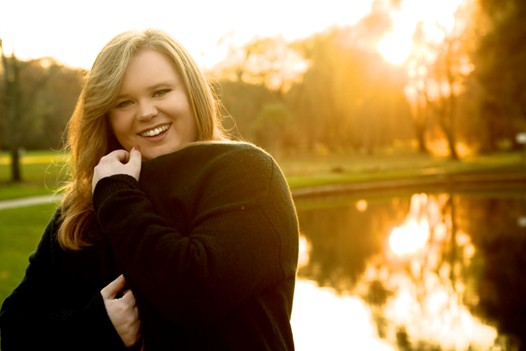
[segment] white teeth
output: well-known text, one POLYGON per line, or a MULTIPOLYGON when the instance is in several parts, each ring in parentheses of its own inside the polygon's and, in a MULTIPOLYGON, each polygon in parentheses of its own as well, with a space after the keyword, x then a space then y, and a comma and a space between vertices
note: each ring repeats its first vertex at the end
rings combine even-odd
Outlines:
POLYGON ((165 131, 169 128, 169 125, 165 125, 140 133, 141 136, 148 137, 152 137, 160 134, 165 131))

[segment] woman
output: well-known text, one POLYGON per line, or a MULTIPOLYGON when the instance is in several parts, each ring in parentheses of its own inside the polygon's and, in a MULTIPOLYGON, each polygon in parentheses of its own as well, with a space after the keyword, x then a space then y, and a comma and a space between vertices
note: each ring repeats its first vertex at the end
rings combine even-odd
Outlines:
POLYGON ((50 348, 54 350, 116 350, 136 347, 147 350, 293 350, 294 344, 290 323, 298 250, 298 221, 288 186, 278 166, 267 153, 249 143, 228 141, 219 125, 215 101, 209 86, 188 54, 166 34, 156 30, 126 32, 115 37, 100 52, 89 73, 68 127, 68 141, 72 157, 72 178, 59 209, 49 223, 36 250, 32 255, 24 279, 3 303, 0 318, 2 351, 50 348))

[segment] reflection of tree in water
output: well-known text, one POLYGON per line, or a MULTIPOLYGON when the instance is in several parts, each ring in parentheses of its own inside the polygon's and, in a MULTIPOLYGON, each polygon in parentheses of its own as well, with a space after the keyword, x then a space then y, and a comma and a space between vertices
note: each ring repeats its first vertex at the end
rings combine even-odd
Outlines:
POLYGON ((358 205, 359 201, 343 207, 316 208, 315 210, 305 210, 299 211, 301 229, 308 241, 310 248, 308 265, 301 267, 299 273, 301 277, 314 280, 321 286, 329 286, 341 292, 351 290, 357 279, 363 272, 370 257, 378 254, 383 250, 384 238, 381 233, 385 233, 395 223, 403 218, 409 205, 409 198, 391 200, 388 205, 371 202, 367 203, 366 209, 358 205))
POLYGON ((379 335, 396 343, 399 350, 441 350, 444 343, 448 349, 458 347, 458 340, 441 340, 445 329, 457 327, 464 313, 460 307, 462 284, 458 277, 464 271, 462 255, 455 242, 467 247, 468 241, 460 235, 455 227, 454 215, 455 207, 449 195, 432 196, 423 194, 416 194, 412 196, 410 208, 403 221, 399 221, 399 226, 393 228, 388 239, 389 245, 382 254, 371 260, 362 280, 355 290, 368 302, 378 327, 379 335))
POLYGON ((519 345, 526 345, 526 303, 523 297, 526 292, 526 280, 519 275, 526 265, 526 230, 518 218, 526 215, 526 199, 507 194, 498 197, 491 194, 473 196, 468 193, 426 195, 418 194, 411 197, 387 199, 367 202, 365 207, 355 204, 339 207, 300 211, 300 223, 311 248, 308 263, 300 269, 300 276, 317 281, 319 285, 359 294, 369 305, 380 336, 396 344, 399 350, 524 350, 519 345), (404 255, 396 255, 386 247, 391 233, 397 229, 402 231, 410 229, 427 230, 427 245, 404 255), (475 315, 495 325, 498 332, 492 327, 479 321, 475 315), (460 341, 454 338, 457 334, 464 338, 460 341), (412 221, 425 225, 410 225, 412 221))
MULTIPOLYGON (((526 233, 516 226, 519 207, 514 199, 470 198, 466 196, 440 196, 424 196, 416 212, 412 205, 408 218, 424 220, 428 222, 429 238, 428 245, 420 251, 402 257, 392 256, 379 257, 364 275, 365 286, 361 286, 363 296, 370 305, 381 335, 396 342, 400 350, 416 350, 467 349, 471 350, 484 349, 479 342, 480 334, 490 334, 491 330, 486 326, 487 332, 474 333, 469 330, 474 326, 467 323, 468 310, 497 325, 499 337, 485 342, 494 342, 491 349, 506 350, 522 350, 518 345, 524 345, 526 313, 525 303, 522 297, 526 291, 526 282, 519 277, 520 269, 525 266, 526 233), (384 299, 378 299, 381 291, 390 292, 400 301, 401 291, 412 297, 412 303, 405 306, 409 309, 415 318, 393 318, 393 308, 386 293, 384 299), (451 329, 451 340, 441 339, 439 331, 437 335, 428 334, 433 331, 432 323, 451 329), (467 340, 455 342, 454 334, 463 334, 467 340), (438 203, 441 212, 435 211, 438 203)), ((478 324, 473 317, 468 317, 478 324)))
POLYGON ((507 338, 508 343, 521 345, 519 350, 526 350, 526 280, 523 275, 526 267, 526 228, 520 225, 519 218, 526 215, 524 206, 526 202, 524 196, 515 198, 501 199, 465 199, 462 208, 464 212, 460 217, 466 221, 461 224, 468 233, 477 233, 471 237, 477 250, 476 272, 477 278, 473 287, 473 298, 466 301, 476 313, 495 322, 501 335, 509 335, 512 339, 507 338))

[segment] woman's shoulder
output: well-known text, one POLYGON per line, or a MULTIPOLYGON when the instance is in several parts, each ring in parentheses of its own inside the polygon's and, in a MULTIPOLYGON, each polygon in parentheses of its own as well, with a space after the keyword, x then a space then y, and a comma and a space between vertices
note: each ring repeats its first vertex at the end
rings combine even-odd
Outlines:
POLYGON ((196 142, 189 144, 186 148, 180 151, 197 152, 209 152, 215 150, 219 153, 248 153, 259 154, 263 155, 268 156, 267 152, 261 148, 250 142, 244 141, 240 141, 228 140, 226 141, 216 141, 196 142))
POLYGON ((219 162, 224 165, 229 164, 237 164, 251 160, 254 162, 262 162, 268 164, 272 163, 273 159, 266 151, 252 143, 243 141, 207 141, 205 142, 196 142, 189 144, 184 148, 169 154, 164 155, 150 161, 143 165, 146 169, 162 167, 169 165, 179 164, 194 165, 201 167, 219 162))
POLYGON ((217 162, 234 165, 238 165, 243 168, 249 170, 253 167, 259 168, 263 167, 265 168, 274 165, 274 159, 270 154, 260 147, 252 143, 243 141, 230 141, 226 142, 220 142, 207 145, 212 149, 217 149, 217 162))
POLYGON ((269 177, 275 168, 275 161, 266 151, 252 143, 243 141, 211 141, 209 142, 195 142, 175 152, 158 157, 143 164, 141 172, 141 179, 160 179, 166 177, 170 178, 172 174, 177 174, 180 179, 184 174, 192 178, 198 178, 209 175, 216 177, 269 177))
POLYGON ((222 141, 218 142, 206 142, 194 143, 174 153, 161 156, 144 164, 141 172, 140 187, 150 194, 182 194, 199 189, 200 193, 214 194, 219 197, 226 196, 235 199, 260 198, 269 193, 269 189, 276 186, 283 187, 285 182, 277 164, 269 153, 252 143, 239 141, 222 141))

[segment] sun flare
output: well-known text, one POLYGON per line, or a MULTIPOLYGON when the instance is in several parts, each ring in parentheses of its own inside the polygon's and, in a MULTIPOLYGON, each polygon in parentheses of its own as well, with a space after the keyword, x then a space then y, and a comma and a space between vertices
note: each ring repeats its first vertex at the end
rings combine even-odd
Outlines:
POLYGON ((412 0, 402 0, 399 6, 396 10, 392 10, 389 15, 391 19, 392 26, 392 30, 384 35, 379 41, 376 46, 378 51, 385 61, 397 65, 404 63, 422 42, 429 43, 438 43, 444 40, 445 36, 452 30, 455 22, 455 14, 461 4, 464 0, 430 0, 426 1, 412 0), (418 38, 419 44, 415 44, 415 38, 418 38))
POLYGON ((392 231, 389 237, 389 246, 392 252, 398 256, 402 256, 416 253, 426 246, 430 235, 428 221, 416 221, 412 220, 407 223, 399 227, 395 227, 392 231))
POLYGON ((403 36, 396 33, 392 32, 383 37, 377 44, 377 50, 387 62, 396 65, 402 64, 407 60, 411 53, 413 49, 413 45, 409 37, 403 36))

